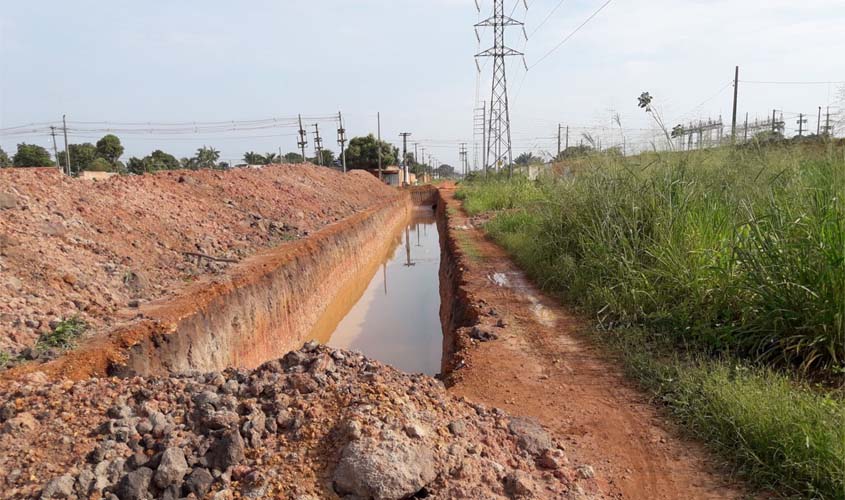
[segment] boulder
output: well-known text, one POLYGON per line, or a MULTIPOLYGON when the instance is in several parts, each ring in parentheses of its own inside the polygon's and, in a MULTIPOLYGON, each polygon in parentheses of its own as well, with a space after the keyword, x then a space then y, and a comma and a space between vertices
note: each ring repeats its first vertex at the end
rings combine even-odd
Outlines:
POLYGON ((340 460, 334 472, 333 480, 335 491, 342 495, 349 494, 376 500, 398 499, 412 496, 435 479, 437 475, 431 450, 423 446, 398 437, 391 435, 383 439, 365 438, 351 442, 343 449, 340 460))

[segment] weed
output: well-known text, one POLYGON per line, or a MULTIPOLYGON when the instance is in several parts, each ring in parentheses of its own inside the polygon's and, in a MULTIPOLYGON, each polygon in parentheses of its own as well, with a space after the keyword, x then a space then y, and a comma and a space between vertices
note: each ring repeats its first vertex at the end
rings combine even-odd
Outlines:
POLYGON ((71 318, 62 320, 48 333, 42 334, 38 340, 36 345, 36 349, 42 351, 54 348, 65 350, 73 348, 76 344, 77 339, 87 330, 88 326, 85 322, 78 317, 75 316, 71 318))

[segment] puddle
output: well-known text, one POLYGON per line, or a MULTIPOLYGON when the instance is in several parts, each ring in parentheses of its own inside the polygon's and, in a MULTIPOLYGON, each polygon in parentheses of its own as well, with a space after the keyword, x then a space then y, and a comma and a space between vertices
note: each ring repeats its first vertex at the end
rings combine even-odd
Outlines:
POLYGON ((426 209, 416 209, 410 223, 392 243, 382 260, 374 259, 376 266, 346 292, 346 299, 329 307, 337 312, 314 337, 333 347, 359 351, 368 356, 407 372, 434 375, 440 372, 443 340, 439 313, 440 303, 439 278, 440 246, 434 211, 426 209))
POLYGON ((496 272, 492 274, 488 275, 488 279, 497 286, 509 288, 517 291, 531 304, 530 309, 538 321, 545 326, 550 327, 555 327, 557 322, 557 318, 556 314, 542 303, 540 299, 534 292, 534 288, 525 278, 522 274, 517 272, 505 273, 496 272))

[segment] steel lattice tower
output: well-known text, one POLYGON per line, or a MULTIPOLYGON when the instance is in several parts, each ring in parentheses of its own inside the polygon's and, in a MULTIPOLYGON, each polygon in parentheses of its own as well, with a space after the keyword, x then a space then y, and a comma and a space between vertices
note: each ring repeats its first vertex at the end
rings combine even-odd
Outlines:
POLYGON ((476 29, 480 27, 493 27, 494 46, 476 55, 476 57, 493 57, 492 87, 485 150, 485 169, 493 168, 497 170, 504 166, 512 167, 512 154, 509 110, 505 58, 511 56, 523 56, 523 53, 507 47, 505 43, 505 28, 509 26, 523 26, 523 23, 504 14, 504 0, 493 0, 494 6, 493 16, 475 25, 476 29))

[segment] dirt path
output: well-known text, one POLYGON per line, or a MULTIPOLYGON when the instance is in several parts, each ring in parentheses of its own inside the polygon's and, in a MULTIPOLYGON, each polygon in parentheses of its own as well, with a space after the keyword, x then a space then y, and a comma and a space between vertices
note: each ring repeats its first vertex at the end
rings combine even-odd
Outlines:
POLYGON ((452 392, 517 414, 536 418, 572 447, 567 452, 594 467, 604 490, 623 498, 656 499, 740 498, 746 496, 740 486, 714 471, 714 463, 701 444, 682 440, 642 392, 623 376, 619 367, 578 332, 587 326, 530 284, 501 248, 487 240, 482 230, 473 227, 450 188, 440 188, 450 212, 449 227, 463 253, 463 289, 482 315, 481 321, 488 324, 503 319, 506 327, 493 329, 500 338, 492 342, 475 343, 468 339, 465 332, 458 334, 459 354, 466 366, 452 374, 452 392))

